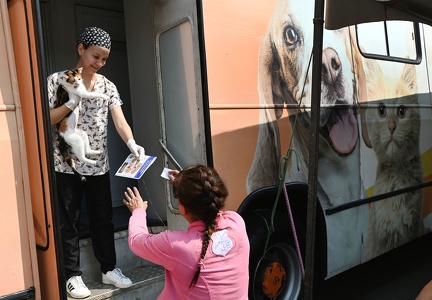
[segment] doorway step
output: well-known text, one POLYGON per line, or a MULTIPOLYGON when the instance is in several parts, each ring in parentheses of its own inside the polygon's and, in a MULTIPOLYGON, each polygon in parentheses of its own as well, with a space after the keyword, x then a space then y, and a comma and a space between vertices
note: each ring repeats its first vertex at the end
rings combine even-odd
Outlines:
MULTIPOLYGON (((82 278, 87 287, 89 288, 92 294, 86 299, 91 300, 111 299, 120 300, 155 300, 162 290, 164 285, 164 271, 163 267, 142 259, 133 254, 128 246, 127 235, 127 230, 115 232, 115 244, 117 256, 117 267, 121 269, 124 274, 131 279, 134 284, 130 288, 124 289, 120 289, 112 285, 103 284, 101 280, 101 273, 99 263, 94 257, 91 240, 90 238, 80 239, 81 269, 83 273, 82 278)), ((164 226, 155 226, 148 229, 153 233, 159 233, 167 228, 164 226)), ((68 300, 75 300, 73 298, 68 297, 68 300)))

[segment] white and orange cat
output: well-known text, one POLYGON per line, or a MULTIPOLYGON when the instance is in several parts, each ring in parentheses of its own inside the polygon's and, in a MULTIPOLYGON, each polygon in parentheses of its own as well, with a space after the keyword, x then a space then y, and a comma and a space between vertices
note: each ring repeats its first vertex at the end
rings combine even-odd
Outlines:
POLYGON ((90 148, 88 136, 85 131, 77 128, 79 113, 81 106, 80 100, 83 98, 91 99, 96 98, 101 98, 108 100, 109 97, 100 93, 87 91, 83 83, 81 74, 82 68, 71 70, 65 71, 58 79, 60 84, 57 90, 57 107, 58 107, 71 100, 76 104, 75 108, 69 113, 66 116, 57 126, 60 139, 59 148, 62 155, 65 160, 71 167, 74 173, 83 181, 85 181, 85 177, 78 172, 75 165, 75 161, 71 156, 69 152, 69 147, 71 147, 73 152, 80 161, 88 164, 95 165, 97 162, 86 157, 86 155, 98 155, 103 152, 99 150, 93 150, 90 148))
MULTIPOLYGON (((374 187, 374 195, 382 194, 398 190, 421 183, 423 179, 423 172, 420 155, 419 141, 421 117, 418 105, 416 70, 414 65, 406 64, 399 79, 392 79, 385 76, 377 62, 372 60, 368 60, 367 94, 369 101, 374 106, 366 108, 363 137, 366 145, 374 150, 377 161, 376 179, 374 187)), ((422 197, 422 189, 411 191, 371 203, 370 208, 367 237, 365 243, 365 259, 368 260, 405 243, 419 236, 422 232, 423 225, 421 217, 422 197)))

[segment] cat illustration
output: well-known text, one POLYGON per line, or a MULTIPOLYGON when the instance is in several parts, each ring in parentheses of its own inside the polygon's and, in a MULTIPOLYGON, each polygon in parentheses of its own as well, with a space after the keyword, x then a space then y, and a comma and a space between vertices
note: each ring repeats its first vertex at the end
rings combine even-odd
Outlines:
MULTIPOLYGON (((377 162, 376 178, 374 188, 374 195, 381 194, 401 189, 421 183, 423 179, 423 171, 421 163, 419 144, 419 137, 421 120, 417 96, 417 83, 415 66, 410 64, 405 65, 401 76, 398 80, 385 77, 377 62, 368 59, 367 97, 374 107, 368 107, 364 115, 367 129, 362 133, 366 145, 374 150, 377 162)), ((367 235, 365 243, 365 259, 368 260, 418 237, 422 232, 423 224, 421 218, 422 196, 422 189, 390 197, 386 199, 371 203, 367 235)))
POLYGON ((77 128, 78 121, 81 104, 80 99, 85 98, 89 99, 96 98, 102 98, 108 101, 109 97, 103 94, 94 92, 88 92, 83 83, 81 74, 82 68, 71 70, 65 71, 59 78, 59 86, 56 93, 57 99, 57 108, 70 100, 74 101, 78 104, 72 111, 68 113, 62 121, 58 123, 57 128, 59 135, 59 149, 64 159, 70 166, 75 174, 83 181, 85 181, 85 177, 80 174, 76 168, 76 163, 69 153, 69 148, 71 148, 79 160, 84 163, 95 165, 96 161, 87 158, 86 155, 97 155, 103 152, 98 150, 93 150, 90 148, 88 136, 83 130, 77 128))

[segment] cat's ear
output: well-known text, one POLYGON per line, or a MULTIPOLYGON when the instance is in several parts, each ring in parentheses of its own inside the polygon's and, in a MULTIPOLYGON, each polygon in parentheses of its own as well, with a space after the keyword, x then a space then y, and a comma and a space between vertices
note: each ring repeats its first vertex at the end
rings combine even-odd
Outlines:
POLYGON ((376 96, 375 93, 377 92, 377 88, 383 84, 383 73, 377 61, 373 59, 366 59, 366 71, 367 77, 366 75, 367 91, 367 95, 368 101, 378 100, 380 96, 376 96))
POLYGON ((81 75, 83 68, 83 67, 79 67, 81 68, 78 68, 78 71, 81 75))
POLYGON ((417 90, 417 82, 416 69, 415 65, 411 64, 405 64, 403 70, 402 74, 401 79, 412 91, 416 92, 417 90))

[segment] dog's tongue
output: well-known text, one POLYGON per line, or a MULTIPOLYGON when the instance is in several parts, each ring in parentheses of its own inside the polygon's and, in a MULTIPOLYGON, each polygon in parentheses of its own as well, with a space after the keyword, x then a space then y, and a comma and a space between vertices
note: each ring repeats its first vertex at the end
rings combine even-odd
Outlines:
POLYGON ((350 112, 339 116, 339 122, 338 122, 332 126, 331 130, 329 135, 335 149, 339 152, 345 154, 350 153, 356 145, 358 136, 358 131, 357 126, 356 119, 353 114, 350 112))

